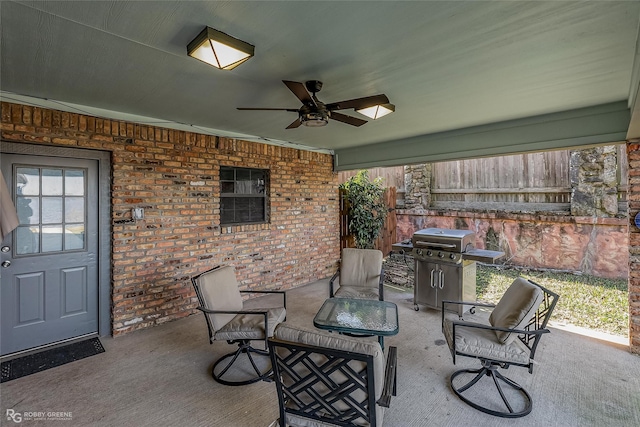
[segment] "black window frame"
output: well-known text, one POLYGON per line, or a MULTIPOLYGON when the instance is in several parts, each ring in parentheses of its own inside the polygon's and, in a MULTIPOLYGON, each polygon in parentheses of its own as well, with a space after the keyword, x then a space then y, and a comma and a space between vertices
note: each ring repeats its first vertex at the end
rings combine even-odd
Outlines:
POLYGON ((269 199, 270 173, 269 169, 252 168, 233 166, 220 166, 220 226, 229 226, 251 224, 262 224, 269 223, 269 199), (261 212, 256 212, 249 208, 249 217, 245 221, 240 216, 243 210, 246 215, 247 209, 240 209, 236 207, 238 203, 245 204, 255 203, 257 199, 260 199, 261 212), (227 205, 233 199, 233 220, 227 219, 229 208, 227 205), (261 216, 257 219, 255 215, 261 216), (247 182, 250 183, 248 189, 247 182), (248 173, 249 179, 246 179, 248 173))

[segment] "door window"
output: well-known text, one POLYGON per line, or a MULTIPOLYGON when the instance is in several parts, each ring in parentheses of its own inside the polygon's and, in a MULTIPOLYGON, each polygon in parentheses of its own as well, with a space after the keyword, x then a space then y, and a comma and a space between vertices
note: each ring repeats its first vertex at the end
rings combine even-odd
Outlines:
POLYGON ((16 255, 30 255, 44 253, 84 250, 86 245, 86 169, 21 166, 15 167, 14 183, 16 198, 15 202, 20 224, 14 234, 15 240, 16 255))

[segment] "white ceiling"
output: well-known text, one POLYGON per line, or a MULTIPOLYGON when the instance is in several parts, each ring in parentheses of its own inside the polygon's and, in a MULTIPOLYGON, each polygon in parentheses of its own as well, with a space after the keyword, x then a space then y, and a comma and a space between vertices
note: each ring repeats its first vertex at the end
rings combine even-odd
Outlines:
MULTIPOLYGON (((1 59, 0 88, 4 101, 46 98, 62 109, 68 108, 155 123, 176 123, 221 134, 260 138, 333 151, 423 137, 442 132, 623 101, 628 102, 639 86, 633 72, 640 14, 640 1, 545 2, 533 1, 421 1, 403 2, 381 1, 90 1, 77 2, 47 1, 2 1, 0 5, 1 31, 1 59), (395 113, 357 128, 335 121, 323 128, 284 129, 296 118, 295 113, 280 111, 236 111, 236 107, 299 108, 299 100, 280 82, 284 79, 298 81, 317 79, 325 83, 318 96, 324 103, 383 93, 397 106, 395 113), (255 57, 233 71, 221 71, 186 56, 186 45, 207 25, 255 45, 255 57)), ((363 118, 357 112, 345 112, 363 118)))

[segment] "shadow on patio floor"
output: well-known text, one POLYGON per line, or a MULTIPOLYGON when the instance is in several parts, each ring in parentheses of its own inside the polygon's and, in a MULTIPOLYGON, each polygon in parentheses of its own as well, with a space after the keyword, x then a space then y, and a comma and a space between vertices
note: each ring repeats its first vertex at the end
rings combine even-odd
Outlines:
MULTIPOLYGON (((263 382, 241 387, 227 387, 214 382, 210 375, 212 361, 233 349, 223 341, 209 345, 206 324, 200 313, 187 318, 116 338, 102 338, 105 353, 2 384, 0 388, 2 399, 0 425, 14 425, 4 415, 9 408, 17 412, 71 412, 71 419, 64 426, 176 426, 266 427, 278 417, 277 398, 273 384, 263 382)), ((537 364, 532 375, 522 368, 510 368, 508 375, 525 387, 533 397, 533 412, 526 417, 514 420, 496 418, 472 409, 457 398, 448 388, 448 377, 457 368, 467 366, 476 367, 477 361, 461 358, 455 368, 440 329, 440 312, 422 308, 419 312, 413 311, 412 293, 389 288, 384 291, 386 299, 399 305, 400 333, 385 340, 385 344, 398 347, 398 394, 385 414, 385 426, 521 426, 540 425, 573 426, 640 426, 640 357, 630 354, 624 346, 554 328, 542 340, 536 355, 537 364)), ((328 280, 324 280, 288 291, 287 322, 312 327, 312 319, 328 294, 328 280)))

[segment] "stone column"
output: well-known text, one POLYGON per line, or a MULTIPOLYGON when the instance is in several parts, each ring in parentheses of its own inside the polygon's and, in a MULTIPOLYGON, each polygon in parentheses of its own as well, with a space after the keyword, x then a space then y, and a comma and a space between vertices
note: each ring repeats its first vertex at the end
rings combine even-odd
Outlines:
POLYGON ((571 215, 576 216, 613 217, 618 214, 617 185, 617 155, 615 146, 604 146, 574 151, 570 153, 571 205, 571 215))
POLYGON ((419 164, 415 165, 408 165, 404 167, 405 173, 405 209, 412 210, 424 210, 429 208, 431 200, 430 186, 431 180, 431 164, 419 164))
POLYGON ((629 343, 631 352, 640 354, 640 229, 635 225, 634 218, 640 211, 640 144, 634 143, 628 143, 627 148, 629 166, 628 179, 628 210, 630 223, 629 226, 629 279, 628 284, 629 306, 629 343))

